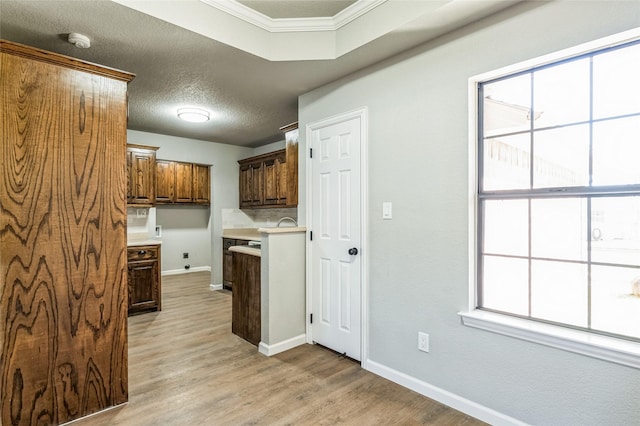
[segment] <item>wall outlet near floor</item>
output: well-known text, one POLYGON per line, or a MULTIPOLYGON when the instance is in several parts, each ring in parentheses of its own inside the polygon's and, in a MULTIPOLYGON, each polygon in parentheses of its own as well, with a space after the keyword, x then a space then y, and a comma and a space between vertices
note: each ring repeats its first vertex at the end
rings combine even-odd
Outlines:
POLYGON ((429 335, 426 333, 422 332, 418 332, 418 349, 425 352, 429 352, 429 335))
POLYGON ((184 252, 183 255, 183 259, 187 259, 189 258, 189 254, 188 252, 184 252))

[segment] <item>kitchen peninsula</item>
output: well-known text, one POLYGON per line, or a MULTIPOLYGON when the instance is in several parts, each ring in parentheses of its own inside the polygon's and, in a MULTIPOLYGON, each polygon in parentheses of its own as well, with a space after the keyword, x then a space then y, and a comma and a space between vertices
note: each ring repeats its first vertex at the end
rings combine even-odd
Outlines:
POLYGON ((240 242, 259 241, 259 245, 249 246, 241 244, 223 248, 231 253, 223 256, 231 256, 234 306, 233 310, 232 327, 235 333, 246 339, 239 330, 248 330, 257 325, 247 325, 245 316, 240 319, 239 315, 246 315, 254 318, 259 317, 260 331, 259 343, 255 337, 246 340, 258 345, 259 351, 268 357, 305 343, 305 308, 306 304, 305 287, 305 255, 306 227, 268 227, 258 228, 227 229, 223 231, 223 241, 232 239, 240 242), (251 256, 254 266, 259 259, 259 275, 250 273, 246 268, 251 268, 251 256), (251 302, 251 297, 247 298, 247 294, 259 297, 260 303, 251 302))

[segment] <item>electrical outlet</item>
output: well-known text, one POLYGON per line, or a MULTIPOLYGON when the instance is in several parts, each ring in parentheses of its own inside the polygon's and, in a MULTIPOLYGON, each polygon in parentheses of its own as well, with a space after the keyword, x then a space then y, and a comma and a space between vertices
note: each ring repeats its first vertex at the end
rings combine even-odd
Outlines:
POLYGON ((184 253, 183 254, 183 259, 187 259, 189 258, 189 254, 190 253, 186 252, 184 253))
POLYGON ((418 349, 425 352, 429 352, 429 337, 428 333, 418 332, 418 349))

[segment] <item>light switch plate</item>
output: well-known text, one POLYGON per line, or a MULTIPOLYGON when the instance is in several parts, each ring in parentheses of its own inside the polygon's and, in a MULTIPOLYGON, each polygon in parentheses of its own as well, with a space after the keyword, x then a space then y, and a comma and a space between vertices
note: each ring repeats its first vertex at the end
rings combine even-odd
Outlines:
POLYGON ((382 207, 382 218, 386 220, 392 219, 392 203, 390 202, 383 202, 382 207))

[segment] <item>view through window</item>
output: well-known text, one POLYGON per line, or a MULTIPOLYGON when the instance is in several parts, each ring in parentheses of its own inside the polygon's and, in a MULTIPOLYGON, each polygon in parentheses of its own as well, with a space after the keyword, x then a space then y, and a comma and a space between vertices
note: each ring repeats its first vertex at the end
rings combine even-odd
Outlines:
POLYGON ((586 54, 479 84, 478 242, 478 308, 640 341, 640 41, 586 54))

